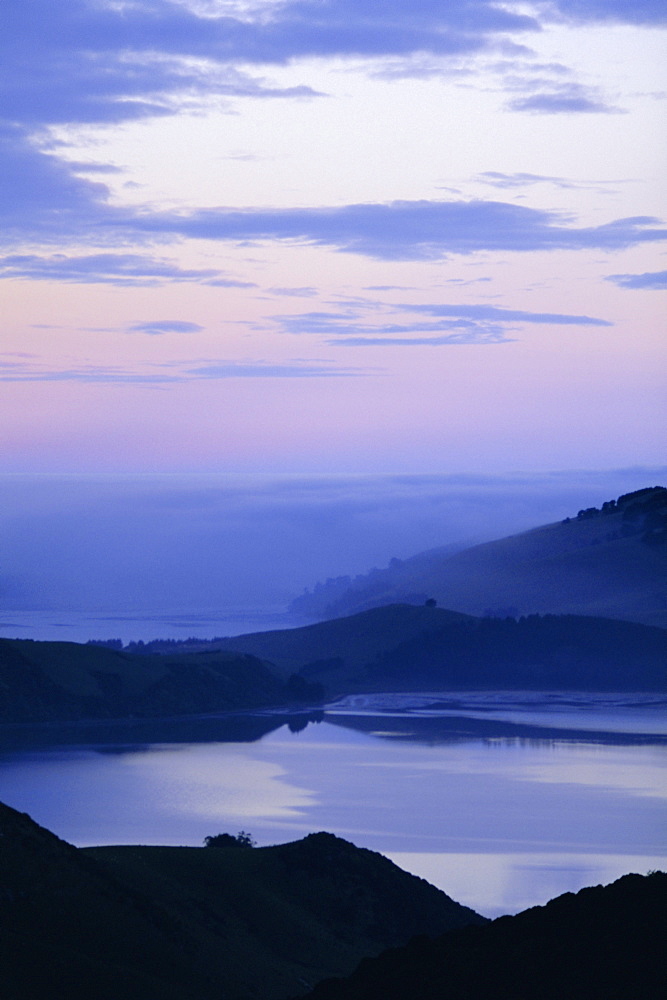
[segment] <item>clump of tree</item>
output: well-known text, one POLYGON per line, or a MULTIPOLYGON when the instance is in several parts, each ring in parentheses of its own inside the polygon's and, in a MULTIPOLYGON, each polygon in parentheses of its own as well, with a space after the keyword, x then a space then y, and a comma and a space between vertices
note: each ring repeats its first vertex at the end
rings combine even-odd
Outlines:
POLYGON ((206 847, 219 848, 252 848, 256 846, 256 842, 251 834, 242 830, 235 835, 224 833, 204 837, 204 844, 206 847))
MULTIPOLYGON (((650 545, 658 545, 667 544, 667 490, 663 487, 658 486, 642 489, 620 496, 615 500, 605 501, 600 509, 594 507, 578 510, 576 520, 582 521, 612 514, 620 514, 622 521, 619 531, 609 533, 605 539, 609 541, 621 537, 640 536, 643 542, 650 545)), ((572 519, 568 517, 562 523, 568 524, 572 519)), ((601 541, 597 538, 594 543, 601 541)))

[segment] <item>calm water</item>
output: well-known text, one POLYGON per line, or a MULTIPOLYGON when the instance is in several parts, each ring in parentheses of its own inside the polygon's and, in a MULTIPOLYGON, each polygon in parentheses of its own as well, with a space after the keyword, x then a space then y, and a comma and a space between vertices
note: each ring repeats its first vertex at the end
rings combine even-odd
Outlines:
POLYGON ((664 706, 657 697, 557 695, 439 695, 358 697, 328 709, 321 722, 267 715, 164 723, 1 729, 0 798, 77 845, 112 843, 200 844, 208 834, 249 830, 260 845, 288 841, 317 830, 328 830, 384 854, 481 912, 493 916, 540 903, 564 891, 611 880, 626 872, 667 867, 665 830, 667 787, 667 743, 664 706))
POLYGON ((226 637, 245 633, 295 627, 305 623, 301 620, 290 615, 281 607, 270 607, 260 610, 247 608, 229 609, 219 612, 209 612, 121 611, 108 612, 36 610, 22 611, 17 610, 3 611, 0 620, 0 638, 27 638, 42 641, 64 641, 84 643, 90 639, 101 640, 120 638, 124 643, 141 640, 145 642, 159 638, 186 639, 193 636, 200 638, 226 637))

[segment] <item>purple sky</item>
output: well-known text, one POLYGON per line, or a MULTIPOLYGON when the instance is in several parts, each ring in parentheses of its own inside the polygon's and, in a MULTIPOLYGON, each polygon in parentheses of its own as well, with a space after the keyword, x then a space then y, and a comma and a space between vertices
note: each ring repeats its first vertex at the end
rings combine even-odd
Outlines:
POLYGON ((663 2, 581 0, 529 3, 338 0, 3 0, 3 104, 0 127, 3 184, 0 192, 2 321, 0 418, 4 470, 23 472, 122 471, 409 473, 491 472, 656 465, 664 460, 664 351, 665 225, 664 190, 665 10, 663 2))

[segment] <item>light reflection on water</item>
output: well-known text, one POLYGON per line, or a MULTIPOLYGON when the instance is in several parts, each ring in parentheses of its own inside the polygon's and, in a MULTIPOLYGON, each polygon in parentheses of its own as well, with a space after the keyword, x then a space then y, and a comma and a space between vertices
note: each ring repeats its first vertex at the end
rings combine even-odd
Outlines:
POLYGON ((468 720, 461 716, 462 735, 452 732, 450 716, 440 739, 435 739, 433 717, 423 722, 399 714, 334 717, 296 732, 285 723, 254 742, 164 742, 141 746, 77 747, 6 752, 0 759, 0 797, 74 844, 127 843, 201 844, 205 836, 222 831, 249 830, 260 845, 288 841, 317 830, 329 830, 358 844, 387 854, 400 865, 434 882, 455 898, 489 915, 517 910, 589 884, 608 881, 628 871, 665 867, 665 799, 667 795, 666 743, 640 736, 634 744, 625 733, 619 743, 566 735, 524 739, 467 732, 468 720))
POLYGON ((444 889, 453 898, 492 918, 508 913, 515 913, 535 905, 540 905, 565 892, 577 892, 581 887, 609 883, 630 872, 643 874, 651 870, 665 870, 665 856, 561 853, 502 854, 458 853, 427 854, 391 852, 387 855, 399 866, 444 889))

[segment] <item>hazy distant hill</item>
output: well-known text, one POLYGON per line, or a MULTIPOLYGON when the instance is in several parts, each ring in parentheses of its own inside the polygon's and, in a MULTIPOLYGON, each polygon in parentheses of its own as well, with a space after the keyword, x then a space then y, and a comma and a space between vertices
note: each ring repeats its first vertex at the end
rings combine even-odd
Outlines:
POLYGON ((310 1000, 509 1000, 663 1000, 667 992, 667 874, 658 872, 645 876, 629 874, 610 885, 583 889, 575 895, 569 893, 512 917, 502 917, 485 926, 450 932, 433 941, 422 939, 363 962, 349 979, 321 983, 309 996, 310 1000))
POLYGON ((485 920, 424 881, 402 871, 382 856, 321 832, 287 845, 263 848, 108 847, 76 850, 25 816, 0 803, 0 994, 4 1000, 273 1000, 308 991, 323 976, 349 974, 362 957, 408 941, 414 934, 437 933, 485 920))
POLYGON ((453 553, 436 548, 404 561, 393 560, 389 567, 356 579, 346 589, 336 580, 294 600, 291 610, 316 618, 335 617, 398 601, 420 601, 431 597, 444 607, 474 615, 576 614, 616 618, 667 627, 667 488, 657 487, 629 493, 603 505, 602 509, 588 508, 564 521, 453 553))
POLYGON ((304 683, 295 691, 255 657, 244 653, 228 653, 221 650, 160 656, 134 655, 102 646, 71 643, 0 639, 0 722, 17 722, 135 717, 144 718, 245 709, 286 704, 312 694, 304 683))
POLYGON ((392 605, 296 629, 242 636, 223 641, 225 647, 261 656, 285 674, 298 671, 306 681, 323 683, 327 696, 351 692, 495 689, 622 691, 667 691, 667 630, 631 622, 580 616, 529 616, 520 620, 475 618, 424 606, 392 605))

